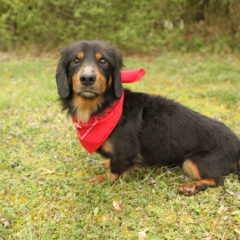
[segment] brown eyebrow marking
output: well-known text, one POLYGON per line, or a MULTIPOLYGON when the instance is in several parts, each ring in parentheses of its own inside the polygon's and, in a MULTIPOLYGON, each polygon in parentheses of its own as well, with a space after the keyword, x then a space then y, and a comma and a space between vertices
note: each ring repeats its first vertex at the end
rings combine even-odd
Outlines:
POLYGON ((83 59, 84 57, 84 53, 82 51, 78 53, 77 56, 79 59, 83 59))
POLYGON ((103 56, 101 53, 97 52, 96 55, 96 60, 98 60, 102 58, 103 56))

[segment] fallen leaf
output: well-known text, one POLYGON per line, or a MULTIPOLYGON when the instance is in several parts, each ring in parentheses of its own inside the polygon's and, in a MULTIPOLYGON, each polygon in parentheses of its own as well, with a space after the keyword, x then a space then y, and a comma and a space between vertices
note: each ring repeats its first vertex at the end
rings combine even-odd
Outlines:
POLYGON ((144 240, 147 236, 145 232, 139 232, 138 235, 138 240, 144 240))
POLYGON ((121 206, 120 208, 121 204, 121 201, 113 201, 113 208, 117 211, 121 211, 121 206))
POLYGON ((43 168, 40 169, 44 171, 44 172, 40 174, 42 175, 51 174, 55 174, 56 173, 55 169, 51 170, 43 168))

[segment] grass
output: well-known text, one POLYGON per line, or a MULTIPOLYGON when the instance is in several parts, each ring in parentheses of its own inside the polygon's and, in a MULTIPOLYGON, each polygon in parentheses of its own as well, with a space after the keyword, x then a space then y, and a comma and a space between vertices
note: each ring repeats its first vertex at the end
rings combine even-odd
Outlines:
MULTIPOLYGON (((44 57, 39 58, 29 57, 11 57, 7 61, 1 62, 0 69, 0 137, 0 240, 14 240, 87 239, 138 239, 139 232, 145 232, 148 240, 167 239, 240 239, 240 184, 234 174, 225 178, 225 186, 207 190, 191 197, 179 195, 176 190, 178 186, 188 180, 179 168, 145 168, 123 177, 113 184, 106 182, 102 184, 87 184, 90 178, 104 171, 100 164, 101 157, 97 154, 89 155, 79 144, 73 124, 66 114, 61 112, 57 97, 55 79, 56 59, 44 57)), ((155 58, 144 58, 134 57, 125 59, 125 66, 129 68, 144 67, 147 71, 146 77, 139 82, 126 85, 132 89, 166 96, 182 103, 206 115, 222 121, 240 135, 240 94, 239 69, 240 59, 232 55, 191 55, 165 54, 155 58)))

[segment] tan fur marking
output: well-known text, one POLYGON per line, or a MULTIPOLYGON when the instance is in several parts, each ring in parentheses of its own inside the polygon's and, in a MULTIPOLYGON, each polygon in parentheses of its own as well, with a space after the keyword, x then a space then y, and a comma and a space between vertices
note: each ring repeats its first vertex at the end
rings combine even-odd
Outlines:
POLYGON ((107 81, 104 75, 102 75, 99 71, 97 67, 95 67, 96 81, 97 86, 98 84, 98 88, 102 93, 105 92, 106 88, 106 81, 107 81))
POLYGON ((73 101, 73 105, 77 110, 76 116, 78 121, 83 122, 87 122, 91 116, 92 113, 97 110, 97 107, 101 104, 102 100, 102 96, 99 96, 93 99, 86 99, 76 94, 74 94, 73 101))
POLYGON ((74 74, 72 78, 72 88, 74 92, 77 92, 81 87, 80 76, 82 72, 83 68, 81 66, 77 73, 74 74))
POLYGON ((110 87, 112 83, 112 76, 110 76, 110 78, 108 82, 108 86, 110 89, 110 87))
POLYGON ((97 61, 103 57, 103 55, 101 53, 97 52, 95 56, 96 56, 96 59, 97 61))
POLYGON ((108 139, 103 143, 102 147, 103 151, 107 153, 111 153, 109 154, 113 153, 113 145, 110 139, 108 139))
MULTIPOLYGON (((104 179, 105 181, 105 176, 106 178, 105 174, 101 174, 101 175, 96 176, 93 178, 89 180, 89 183, 97 182, 99 183, 103 182, 104 179)), ((112 172, 109 170, 107 171, 107 175, 108 181, 109 179, 112 183, 113 182, 119 178, 119 174, 110 173, 112 172)))
POLYGON ((101 165, 105 167, 106 168, 110 168, 110 159, 108 159, 103 161, 102 161, 101 165))
POLYGON ((88 181, 89 183, 98 182, 99 183, 103 182, 104 178, 105 180, 105 175, 103 174, 99 175, 98 175, 88 181))
POLYGON ((202 186, 205 185, 211 187, 216 186, 216 181, 212 178, 206 178, 208 179, 203 179, 199 181, 197 181, 189 182, 183 185, 178 188, 178 192, 181 193, 188 195, 192 195, 199 191, 197 188, 202 186))
POLYGON ((216 180, 212 178, 206 178, 208 179, 203 179, 199 181, 196 181, 197 186, 203 185, 204 184, 212 186, 215 186, 216 184, 216 180))
POLYGON ((192 179, 196 180, 200 180, 201 178, 197 165, 190 160, 191 159, 186 159, 184 162, 182 167, 184 172, 189 175, 192 179))
POLYGON ((112 182, 113 182, 119 178, 119 174, 111 173, 110 169, 107 173, 108 179, 112 182))
POLYGON ((84 53, 83 52, 79 52, 77 55, 77 56, 79 59, 83 59, 84 57, 84 53))

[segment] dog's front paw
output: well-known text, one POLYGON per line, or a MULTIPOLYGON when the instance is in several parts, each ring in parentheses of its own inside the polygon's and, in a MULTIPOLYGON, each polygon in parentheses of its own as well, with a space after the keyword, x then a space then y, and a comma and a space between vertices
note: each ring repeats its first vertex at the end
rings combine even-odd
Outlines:
POLYGON ((105 175, 103 174, 99 175, 98 175, 88 181, 90 183, 96 182, 100 183, 104 181, 105 177, 105 175))
POLYGON ((111 173, 111 172, 109 169, 106 175, 104 174, 98 175, 93 178, 89 180, 89 183, 97 182, 99 183, 103 182, 106 178, 110 181, 113 182, 118 179, 120 175, 118 174, 111 173))
POLYGON ((110 159, 108 159, 101 162, 102 167, 103 166, 106 168, 110 168, 110 159))

